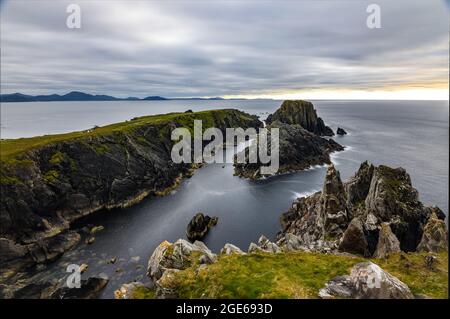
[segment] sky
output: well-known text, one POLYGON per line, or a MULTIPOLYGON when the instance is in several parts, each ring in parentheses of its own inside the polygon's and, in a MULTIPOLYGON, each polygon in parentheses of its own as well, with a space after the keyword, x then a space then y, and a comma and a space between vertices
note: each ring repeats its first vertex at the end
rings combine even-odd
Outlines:
POLYGON ((97 94, 107 94, 120 97, 157 95, 171 97, 273 98, 338 99, 448 99, 449 51, 449 2, 441 0, 301 1, 290 0, 278 1, 253 0, 239 1, 176 1, 166 0, 134 1, 104 0, 76 1, 5 0, 1 3, 1 93, 50 94, 54 93, 63 94, 74 90, 97 94), (77 3, 81 9, 81 29, 71 29, 66 26, 68 4, 77 3), (371 2, 380 6, 381 28, 368 28, 366 22, 369 15, 365 10, 371 2))

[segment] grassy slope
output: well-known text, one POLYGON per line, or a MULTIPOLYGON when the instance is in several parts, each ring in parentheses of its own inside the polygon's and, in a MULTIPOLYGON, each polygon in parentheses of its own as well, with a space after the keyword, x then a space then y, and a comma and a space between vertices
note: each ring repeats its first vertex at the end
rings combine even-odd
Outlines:
MULTIPOLYGON (((224 119, 230 110, 214 110, 191 113, 172 113, 161 115, 156 115, 140 117, 124 122, 113 124, 106 126, 84 131, 80 131, 62 134, 49 135, 27 138, 0 140, 0 160, 10 162, 17 156, 22 154, 27 151, 44 146, 48 144, 75 139, 112 134, 116 132, 122 132, 131 131, 141 126, 150 125, 162 125, 171 122, 177 123, 181 126, 188 128, 192 131, 193 125, 193 119, 198 119, 203 121, 203 128, 214 126, 215 121, 224 119)), ((241 117, 248 116, 243 113, 239 113, 241 117)))
MULTIPOLYGON (((218 262, 203 269, 196 274, 196 265, 179 273, 174 283, 178 288, 179 298, 317 298, 318 290, 324 286, 326 282, 336 276, 348 274, 353 265, 367 259, 354 257, 300 252, 288 252, 290 253, 274 254, 260 253, 241 256, 237 255, 221 256, 218 262)), ((396 254, 385 260, 371 260, 407 284, 414 294, 421 294, 436 298, 447 298, 448 280, 448 253, 439 254, 435 270, 426 269, 424 259, 427 254, 410 253, 408 254, 396 254)), ((141 293, 139 297, 146 298, 141 293)))

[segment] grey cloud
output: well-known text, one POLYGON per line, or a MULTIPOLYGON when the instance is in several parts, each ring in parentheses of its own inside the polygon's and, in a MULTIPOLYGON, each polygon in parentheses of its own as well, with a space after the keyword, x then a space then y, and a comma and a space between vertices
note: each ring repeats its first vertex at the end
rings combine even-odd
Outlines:
POLYGON ((2 93, 16 92, 33 93, 62 93, 72 90, 80 90, 100 94, 145 96, 151 94, 170 96, 208 96, 261 93, 309 88, 318 89, 367 89, 421 82, 426 83, 445 82, 448 74, 448 12, 444 1, 377 1, 382 9, 382 29, 371 30, 366 27, 366 6, 372 2, 357 1, 213 1, 9 1, 3 2, 1 9, 1 43, 2 93), (82 10, 82 29, 69 31, 65 26, 67 3, 80 3, 82 10))

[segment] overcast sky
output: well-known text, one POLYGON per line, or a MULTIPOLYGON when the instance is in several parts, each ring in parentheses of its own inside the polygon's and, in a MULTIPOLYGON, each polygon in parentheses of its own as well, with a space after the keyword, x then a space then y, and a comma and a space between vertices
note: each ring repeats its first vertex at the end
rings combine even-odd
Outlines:
POLYGON ((98 94, 144 97, 150 95, 173 97, 188 96, 338 98, 435 98, 448 99, 449 4, 442 0, 394 1, 217 1, 75 1, 52 1, 8 0, 1 3, 1 93, 20 92, 30 94, 66 93, 75 90, 98 94), (81 6, 81 29, 69 29, 66 25, 66 8, 72 2, 81 6), (381 29, 369 29, 366 25, 367 5, 375 2, 381 6, 381 29))

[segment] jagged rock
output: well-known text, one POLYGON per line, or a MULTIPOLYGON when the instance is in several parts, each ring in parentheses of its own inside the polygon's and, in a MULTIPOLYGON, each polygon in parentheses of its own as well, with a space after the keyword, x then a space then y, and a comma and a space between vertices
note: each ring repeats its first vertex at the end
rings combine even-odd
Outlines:
MULTIPOLYGON (((301 244, 311 250, 320 251, 333 249, 335 242, 340 241, 341 249, 361 253, 365 245, 364 238, 367 243, 367 250, 364 255, 373 255, 377 248, 382 223, 386 222, 399 242, 401 251, 415 251, 422 238, 424 227, 431 215, 437 216, 436 220, 442 220, 446 217, 438 207, 425 207, 418 199, 418 192, 412 187, 410 177, 403 168, 392 168, 381 165, 376 167, 366 161, 362 163, 357 173, 343 185, 340 179, 339 174, 333 166, 329 167, 322 191, 296 200, 288 211, 282 214, 280 221, 283 230, 276 236, 280 241, 286 233, 291 233, 297 236, 301 244), (362 222, 362 227, 350 227, 348 233, 342 238, 350 220, 357 218, 362 222), (355 247, 350 243, 358 237, 363 245, 355 247)), ((384 249, 390 251, 397 251, 393 237, 387 235, 384 227, 377 256, 385 255, 384 249), (384 245, 393 245, 388 247, 384 245)), ((441 231, 437 231, 438 237, 446 239, 445 227, 441 227, 441 231)), ((439 224, 445 224, 434 221, 439 224)))
MULTIPOLYGON (((278 170, 275 174, 278 174, 304 170, 316 165, 331 164, 330 154, 337 151, 341 151, 345 148, 333 140, 323 138, 311 132, 296 124, 288 124, 276 121, 266 127, 269 131, 275 128, 279 129, 279 166, 278 170)), ((234 162, 235 174, 239 176, 251 179, 257 179, 264 176, 260 171, 262 167, 268 165, 262 163, 255 148, 250 147, 243 151, 245 158, 245 163, 238 163, 237 159, 241 155, 236 153, 234 162), (249 161, 252 157, 257 159, 256 163, 249 161)), ((268 150, 271 146, 271 139, 268 137, 268 150)), ((274 174, 266 174, 270 176, 274 174)))
POLYGON ((403 168, 392 168, 382 165, 375 168, 368 194, 365 200, 366 212, 375 215, 380 222, 389 222, 392 230, 400 242, 400 246, 403 251, 415 251, 418 244, 422 236, 423 227, 428 217, 423 205, 418 199, 418 193, 416 189, 412 187, 410 177, 403 168))
POLYGON ((378 258, 386 258, 392 253, 396 253, 400 252, 400 243, 397 238, 392 232, 390 227, 388 223, 383 223, 380 230, 378 243, 373 257, 378 258))
POLYGON ((437 215, 433 212, 424 228, 422 238, 417 248, 418 251, 423 252, 431 252, 436 253, 446 251, 448 251, 448 234, 444 220, 439 219, 437 215))
POLYGON ((232 244, 228 243, 226 243, 222 249, 221 248, 220 254, 228 255, 235 254, 246 254, 240 248, 232 244))
POLYGON ((354 218, 351 222, 346 230, 343 235, 339 245, 339 250, 345 252, 357 254, 365 256, 369 256, 368 245, 365 235, 363 224, 359 218, 354 218))
POLYGON ((263 252, 263 250, 258 245, 254 243, 250 243, 248 250, 248 253, 254 253, 263 252))
POLYGON ((114 291, 114 295, 115 299, 134 299, 134 294, 137 288, 144 287, 146 286, 143 283, 139 282, 133 282, 131 283, 123 284, 119 289, 114 291))
POLYGON ((273 123, 275 121, 279 121, 283 123, 290 124, 297 124, 301 126, 305 129, 315 134, 319 135, 332 136, 334 135, 333 131, 329 127, 325 125, 322 119, 318 117, 313 105, 311 102, 300 100, 287 100, 282 103, 280 108, 274 113, 268 116, 266 123, 269 124, 273 123))
POLYGON ((281 251, 281 250, 278 246, 278 245, 272 242, 267 238, 263 235, 261 235, 258 241, 258 245, 263 251, 267 252, 276 253, 280 253, 281 251))
POLYGON ((186 236, 191 241, 199 240, 203 239, 211 228, 216 225, 218 221, 218 217, 212 217, 202 214, 204 213, 199 212, 192 218, 187 227, 186 236))
POLYGON ((155 249, 148 262, 147 275, 155 281, 159 279, 167 269, 184 269, 190 266, 192 262, 190 257, 196 252, 199 256, 204 255, 206 264, 216 262, 217 256, 211 252, 205 244, 199 241, 195 241, 193 244, 183 239, 179 239, 173 244, 166 241, 163 242, 155 249))
POLYGON ((94 234, 103 230, 104 230, 104 226, 100 225, 98 226, 94 226, 90 231, 91 234, 94 234))
MULTIPOLYGON (((360 166, 356 174, 347 181, 344 185, 345 190, 347 194, 347 202, 349 206, 357 209, 360 208, 364 208, 364 202, 364 201, 368 194, 374 170, 374 166, 366 161, 360 164, 360 166), (357 207, 362 205, 363 207, 357 207)), ((353 215, 357 215, 355 211, 353 215)))
POLYGON ((337 277, 328 282, 325 287, 319 291, 320 298, 344 298, 367 299, 413 299, 414 297, 407 285, 381 268, 377 265, 371 262, 363 262, 355 265, 352 269, 350 275, 337 277))
POLYGON ((347 133, 345 130, 339 127, 338 126, 336 133, 338 135, 346 135, 347 133))
POLYGON ((325 237, 333 237, 335 238, 341 235, 345 230, 348 224, 348 216, 346 202, 346 194, 339 173, 332 163, 328 168, 322 192, 320 197, 319 212, 321 225, 323 228, 323 233, 325 237))
POLYGON ((307 248, 303 246, 301 241, 298 236, 295 235, 291 233, 286 233, 277 243, 277 245, 286 251, 292 251, 303 250, 303 251, 307 250, 307 248))
POLYGON ((81 280, 81 288, 72 288, 64 287, 59 289, 53 293, 50 297, 52 299, 91 299, 98 298, 101 292, 106 286, 108 283, 108 279, 92 277, 86 280, 81 280))

